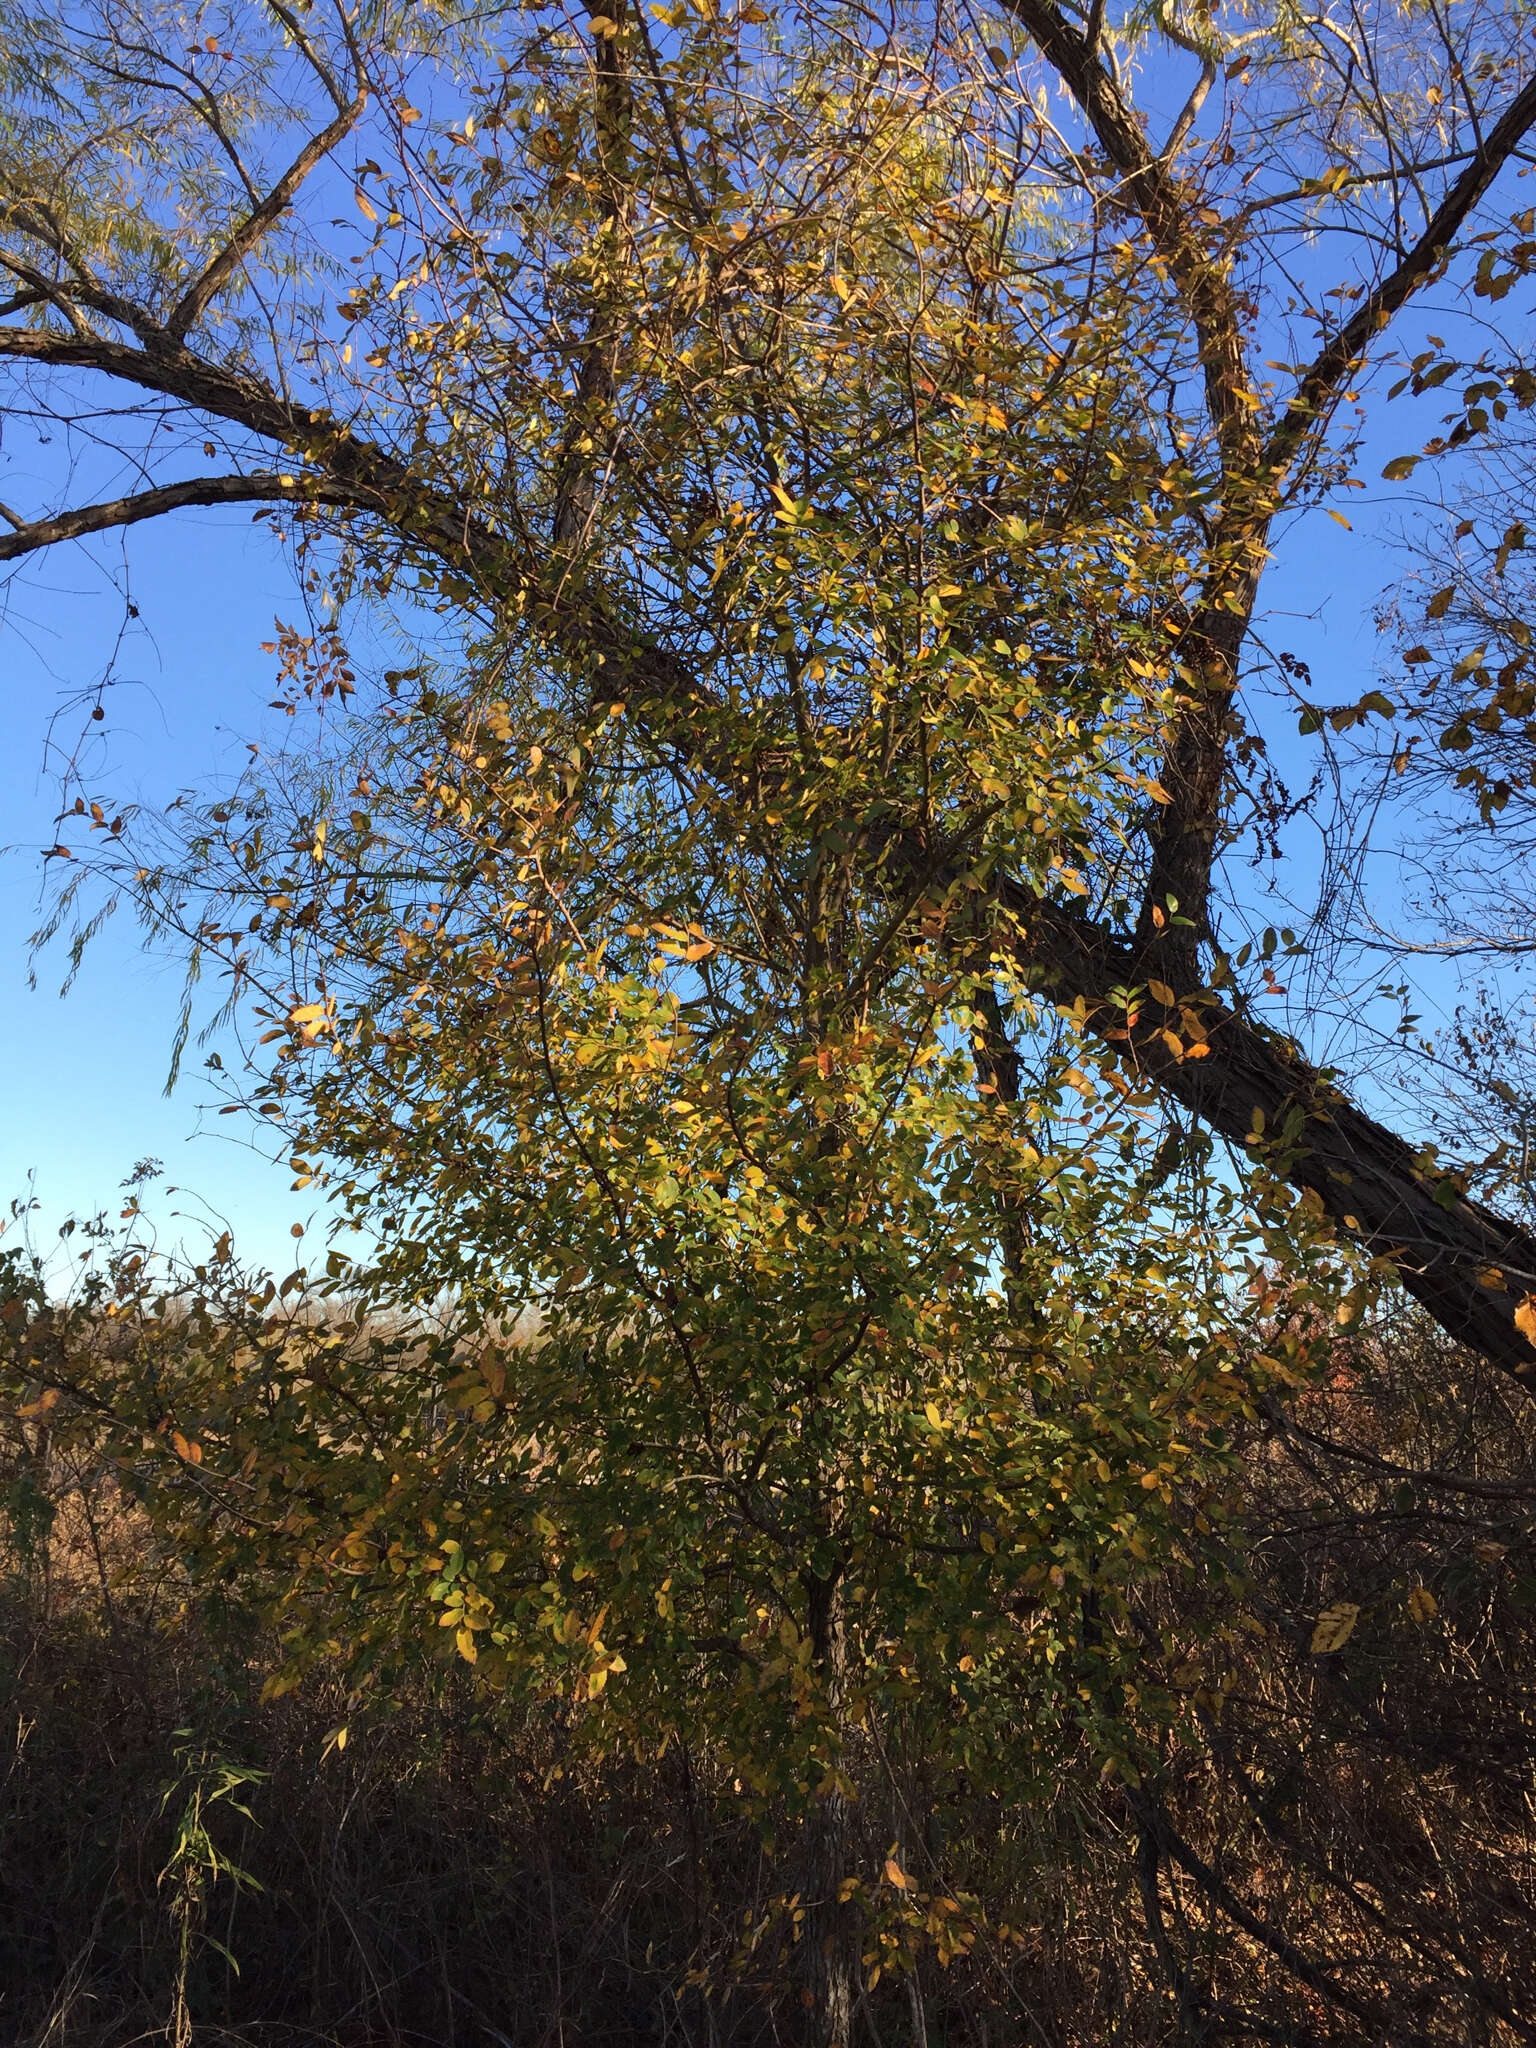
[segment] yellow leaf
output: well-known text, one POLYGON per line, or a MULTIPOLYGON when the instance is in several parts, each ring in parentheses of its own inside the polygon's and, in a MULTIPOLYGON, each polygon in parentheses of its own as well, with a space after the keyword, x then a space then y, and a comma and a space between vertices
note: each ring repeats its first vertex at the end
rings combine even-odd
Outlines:
POLYGON ((884 1867, 885 1877, 895 1887, 902 1890, 910 1888, 911 1880, 902 1869, 894 1857, 887 1857, 884 1867))
POLYGON ((1536 1347, 1536 1295, 1530 1295, 1524 1299, 1514 1313, 1514 1321, 1516 1326, 1532 1345, 1536 1347))
POLYGON ((1147 983, 1148 991, 1153 1000, 1166 1007, 1173 1007, 1176 1000, 1173 990, 1165 983, 1154 978, 1147 983))
POLYGON ((1140 1481, 1142 1488, 1148 1490, 1154 1489, 1159 1485, 1161 1475, 1154 1469, 1143 1474, 1140 1481))
POLYGON ((363 192, 360 187, 355 187, 354 195, 356 203, 359 209, 368 220, 377 222, 378 214, 363 192))
POLYGON ((1360 1612, 1359 1604, 1345 1601, 1336 1603, 1322 1611, 1317 1620, 1310 1643, 1312 1654, 1327 1654, 1341 1649, 1351 1636, 1360 1612))
POLYGON ((1332 508, 1327 508, 1329 517, 1333 519, 1347 530, 1352 530, 1351 523, 1342 513, 1332 508))
POLYGON ((1435 1618, 1438 1613, 1438 1604, 1434 1595, 1428 1588, 1421 1585, 1413 1588, 1408 1597, 1407 1605, 1410 1614, 1415 1621, 1427 1622, 1435 1618))
POLYGON ((944 1418, 941 1411, 933 1401, 925 1403, 925 1414, 929 1423, 934 1430, 942 1430, 944 1426, 944 1418))
POLYGON ((456 1635, 456 1645, 461 1656, 470 1663, 476 1662, 478 1654, 472 1632, 467 1628, 460 1628, 456 1635))

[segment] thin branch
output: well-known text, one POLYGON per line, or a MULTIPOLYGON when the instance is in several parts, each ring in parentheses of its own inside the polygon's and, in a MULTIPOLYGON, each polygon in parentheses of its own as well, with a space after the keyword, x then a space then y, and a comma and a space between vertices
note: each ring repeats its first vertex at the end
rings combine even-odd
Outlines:
MULTIPOLYGON (((1183 1869, 1211 1902, 1300 1981, 1334 2007, 1348 2013, 1375 2031, 1383 2019, 1379 2008, 1355 1994, 1306 1956, 1278 1929, 1249 1910, 1226 1881, 1176 1831, 1159 1802, 1146 1792, 1131 1794, 1131 1806, 1163 1855, 1183 1869)), ((1405 2048, 1429 2048, 1427 2037, 1418 2033, 1393 2033, 1393 2039, 1405 2048)))
POLYGON ((367 104, 367 87, 362 87, 353 101, 325 129, 312 138, 261 203, 246 217, 210 264, 182 295, 166 322, 166 331, 176 341, 182 341, 229 279, 291 203, 309 173, 345 139, 360 118, 367 104))
POLYGON ((1486 1480, 1470 1474, 1409 1466, 1348 1445, 1305 1426, 1280 1404, 1266 1395, 1258 1404, 1283 1439, 1294 1436, 1341 1460, 1434 1490, 1459 1493, 1489 1501, 1502 1502, 1525 1500, 1536 1494, 1536 1482, 1486 1480))
POLYGON ((3 506, 0 510, 18 526, 16 532, 0 537, 0 561, 9 561, 63 541, 127 526, 188 506, 208 507, 249 502, 306 502, 338 505, 353 502, 344 491, 320 478, 257 472, 250 475, 192 479, 61 513, 47 519, 22 524, 3 506))
POLYGON ((1390 275, 1375 288, 1315 358, 1264 448, 1261 465, 1277 482, 1290 470, 1303 446, 1319 427, 1343 382, 1357 366, 1371 341, 1442 264, 1455 238, 1500 171, 1536 123, 1536 82, 1535 78, 1518 93, 1496 125, 1472 153, 1466 167, 1446 193, 1414 247, 1390 275))

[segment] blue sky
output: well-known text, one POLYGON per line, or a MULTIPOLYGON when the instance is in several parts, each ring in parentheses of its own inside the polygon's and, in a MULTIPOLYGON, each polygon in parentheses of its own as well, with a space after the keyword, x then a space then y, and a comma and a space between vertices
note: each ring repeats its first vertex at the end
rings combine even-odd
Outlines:
MULTIPOLYGON (((312 1213, 286 1173, 251 1150, 244 1119, 216 1117, 195 1056, 171 1098, 163 1093, 182 986, 177 960, 145 949, 142 932, 126 916, 112 920, 90 947, 70 995, 58 995, 68 960, 57 945, 36 962, 36 988, 29 988, 28 936, 40 921, 45 887, 40 849, 52 841, 59 786, 49 758, 49 727, 67 748, 87 729, 95 739, 95 789, 160 807, 183 785, 238 773, 250 742, 272 725, 274 659, 259 652, 277 614, 294 615, 293 580, 275 545, 247 511, 188 512, 134 529, 119 543, 34 556, 10 588, 0 635, 0 863, 0 1061, 10 1080, 0 1118, 0 1202, 7 1203, 34 1177, 44 1239, 65 1215, 120 1207, 119 1185, 142 1157, 159 1157, 166 1169, 150 1207, 167 1232, 197 1243, 207 1216, 230 1221, 248 1257, 285 1267, 293 1260, 289 1224, 312 1213), (61 703, 101 679, 110 665, 114 678, 100 726, 61 703), (140 619, 124 627, 123 569, 140 619)), ((8 435, 3 497, 35 503, 42 479, 29 475, 26 428, 8 435)))

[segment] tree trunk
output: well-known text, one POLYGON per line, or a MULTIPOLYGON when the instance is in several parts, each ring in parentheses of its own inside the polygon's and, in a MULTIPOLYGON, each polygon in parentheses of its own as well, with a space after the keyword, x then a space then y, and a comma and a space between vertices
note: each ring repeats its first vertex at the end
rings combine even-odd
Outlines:
MULTIPOLYGON (((859 1926, 857 1909, 839 1898, 849 1868, 850 1804, 844 1793, 833 1787, 818 1798, 803 1827, 803 1903, 802 1966, 807 2048, 850 2048, 854 2009, 860 1987, 859 1926)), ((846 1636, 840 1579, 816 1579, 807 1575, 804 1582, 809 1596, 811 1632, 818 1669, 823 1673, 834 1718, 840 1718, 846 1674, 846 1636)))

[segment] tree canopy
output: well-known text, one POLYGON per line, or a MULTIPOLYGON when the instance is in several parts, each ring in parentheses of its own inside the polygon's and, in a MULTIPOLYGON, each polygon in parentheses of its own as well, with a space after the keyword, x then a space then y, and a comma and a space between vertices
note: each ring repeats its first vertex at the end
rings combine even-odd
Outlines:
MULTIPOLYGON (((1305 957, 1314 933, 1242 934, 1241 838, 1285 825, 1275 768, 1299 705, 1263 688, 1262 579, 1292 516, 1355 480, 1358 395, 1428 288, 1499 300, 1531 261, 1530 216, 1509 216, 1536 111, 1522 15, 1496 6, 1085 10, 1053 5, 507 8, 135 5, 9 12, 0 117, 1 357, 95 476, 104 431, 133 488, 5 514, 4 561, 196 506, 255 505, 291 548, 315 618, 274 645, 289 699, 335 706, 326 744, 178 814, 170 838, 78 802, 95 872, 227 976, 228 1012, 260 1030, 236 1089, 377 1251, 331 1280, 413 1320, 391 1337, 258 1336, 226 1243, 203 1274, 205 1350, 119 1399, 135 1428, 174 1418, 175 1523, 189 1551, 212 1492, 216 1555, 287 1589, 287 1682, 338 1656, 362 1683, 437 1642, 490 1685, 552 1685, 607 1743, 706 1728, 754 1800, 801 1826, 810 2000, 823 2040, 846 2040, 875 1896, 848 1843, 852 1755, 886 1738, 1008 1798, 1082 1742, 1132 1789, 1192 1690, 1170 1681, 1151 1590, 1215 1555, 1240 1425, 1329 1369, 1333 1341, 1395 1280, 1451 1335, 1524 1384, 1536 1369, 1536 1239, 1263 1012, 1279 957, 1305 957), (377 676, 353 660, 351 622, 384 620, 405 651, 377 676)), ((1445 649, 1408 648, 1402 693, 1299 708, 1303 733, 1393 724, 1392 776, 1454 776, 1486 820, 1529 803, 1528 635, 1503 583, 1524 536, 1504 532, 1493 581, 1466 576, 1428 604, 1445 649)), ((1478 366, 1448 446, 1492 433, 1532 395, 1511 362, 1478 366)), ((1448 384, 1458 344, 1416 342, 1406 379, 1448 384)))
POLYGON ((622 704, 622 744, 753 839, 800 830, 824 891, 876 894, 881 923, 944 900, 964 953, 1000 956, 1227 1141, 1279 1143, 1288 1176, 1457 1334, 1521 1374, 1532 1351, 1515 1322, 1532 1245, 1262 1024, 1221 940, 1222 859, 1273 734, 1242 689, 1262 575, 1283 520, 1350 470, 1349 398, 1415 292, 1445 277, 1493 295, 1526 247, 1498 205, 1532 117, 1516 18, 1491 8, 1109 19, 1020 4, 973 17, 967 10, 634 13, 212 10, 192 28, 150 10, 62 8, 10 24, 4 147, 10 297, 0 347, 36 406, 66 418, 92 388, 138 395, 143 432, 120 431, 141 486, 100 503, 13 513, 6 558, 193 504, 261 503, 304 534, 335 533, 340 586, 436 609, 440 636, 516 682, 561 744, 591 744, 605 708, 622 704))

